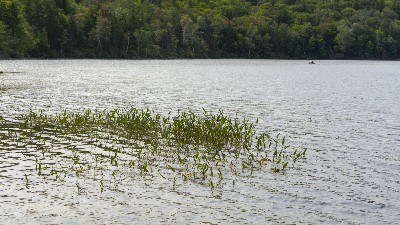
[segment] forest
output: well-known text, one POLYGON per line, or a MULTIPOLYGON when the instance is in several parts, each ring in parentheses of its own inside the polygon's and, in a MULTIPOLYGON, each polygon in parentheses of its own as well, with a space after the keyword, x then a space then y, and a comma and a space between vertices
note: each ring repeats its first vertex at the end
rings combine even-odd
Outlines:
POLYGON ((162 59, 185 58, 248 58, 301 59, 380 59, 391 60, 400 58, 400 2, 396 0, 33 0, 0 0, 0 59, 19 58, 103 58, 138 59, 157 58, 162 59))

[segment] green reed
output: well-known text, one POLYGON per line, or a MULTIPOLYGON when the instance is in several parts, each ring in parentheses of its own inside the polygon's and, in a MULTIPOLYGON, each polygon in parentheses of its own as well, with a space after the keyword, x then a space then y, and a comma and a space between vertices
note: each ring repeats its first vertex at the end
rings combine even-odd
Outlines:
MULTIPOLYGON (((170 114, 164 116, 149 110, 143 110, 132 108, 98 112, 90 110, 78 112, 70 112, 64 111, 55 115, 48 115, 41 111, 37 112, 31 111, 20 118, 20 122, 10 125, 0 116, 0 127, 16 126, 19 130, 19 134, 1 132, 2 138, 7 140, 12 139, 27 144, 38 146, 42 149, 42 158, 51 153, 51 149, 62 139, 68 141, 70 156, 70 165, 60 165, 56 168, 49 168, 50 174, 58 177, 67 171, 72 171, 77 177, 93 170, 94 175, 99 173, 103 174, 105 169, 114 171, 112 177, 119 171, 124 169, 142 176, 159 175, 163 178, 172 180, 174 189, 178 178, 209 186, 213 189, 223 186, 224 179, 231 178, 241 175, 249 175, 267 166, 275 173, 282 172, 294 165, 298 160, 305 157, 306 150, 292 150, 284 138, 279 133, 275 138, 256 129, 256 124, 246 119, 233 118, 220 111, 216 113, 210 113, 203 109, 202 114, 197 114, 191 111, 181 112, 174 116, 170 114), (100 153, 84 152, 76 148, 82 145, 100 149, 100 153)), ((39 175, 43 175, 45 171, 41 163, 37 161, 36 170, 39 175)), ((105 182, 102 175, 100 182, 101 191, 105 190, 105 182)))

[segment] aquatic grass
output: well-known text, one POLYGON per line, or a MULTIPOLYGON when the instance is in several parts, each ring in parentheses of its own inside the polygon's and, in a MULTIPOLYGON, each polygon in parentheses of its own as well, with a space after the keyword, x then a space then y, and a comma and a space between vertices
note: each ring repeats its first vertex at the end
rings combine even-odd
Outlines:
POLYGON ((10 122, 0 117, 0 121, 2 141, 0 147, 8 144, 14 146, 19 142, 23 146, 33 146, 40 151, 42 155, 37 155, 36 168, 37 175, 55 176, 57 180, 69 175, 88 177, 93 170, 93 178, 100 180, 100 188, 102 193, 108 181, 110 184, 114 178, 114 187, 118 186, 115 180, 116 174, 128 174, 140 176, 158 176, 171 181, 172 187, 176 188, 177 178, 208 186, 213 189, 223 187, 224 180, 234 179, 235 176, 250 175, 268 166, 273 173, 280 173, 288 169, 305 156, 306 150, 302 149, 292 150, 284 137, 279 134, 274 138, 256 128, 257 122, 253 123, 246 119, 241 119, 224 114, 222 110, 217 113, 210 113, 203 109, 203 113, 195 113, 191 111, 179 112, 173 117, 170 113, 166 116, 147 110, 132 108, 118 109, 100 112, 89 110, 70 112, 66 111, 53 115, 40 111, 36 112, 32 111, 20 117, 18 122, 10 122), (55 145, 67 153, 62 156, 68 160, 49 165, 42 165, 42 160, 59 156, 54 153, 55 145))

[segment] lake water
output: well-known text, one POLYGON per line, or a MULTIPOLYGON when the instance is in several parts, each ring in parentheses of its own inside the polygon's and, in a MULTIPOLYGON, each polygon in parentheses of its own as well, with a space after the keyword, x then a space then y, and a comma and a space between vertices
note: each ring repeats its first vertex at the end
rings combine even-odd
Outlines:
MULTIPOLYGON (((88 109, 103 110, 128 107, 147 108, 163 114, 190 109, 199 113, 203 108, 215 112, 221 109, 226 113, 252 119, 259 118, 258 128, 275 135, 281 133, 287 135, 292 146, 303 146, 309 148, 307 158, 283 174, 275 174, 268 170, 255 172, 252 176, 236 177, 235 186, 229 185, 212 191, 207 187, 189 182, 179 181, 174 191, 170 183, 158 178, 128 177, 121 176, 117 186, 101 192, 96 179, 83 179, 79 177, 68 177, 61 181, 35 176, 35 163, 30 155, 40 154, 34 149, 22 149, 17 145, 0 147, 0 224, 189 224, 211 223, 235 224, 398 224, 400 220, 400 62, 360 61, 317 61, 315 65, 309 65, 307 61, 253 60, 176 60, 168 61, 79 60, 0 61, 0 71, 21 73, 0 73, 0 115, 10 121, 32 109, 36 111, 41 110, 50 114, 65 110, 88 109), (28 188, 25 181, 25 174, 30 174, 28 188), (77 185, 82 186, 82 191, 78 192, 77 185)), ((114 185, 111 180, 106 186, 114 185)))

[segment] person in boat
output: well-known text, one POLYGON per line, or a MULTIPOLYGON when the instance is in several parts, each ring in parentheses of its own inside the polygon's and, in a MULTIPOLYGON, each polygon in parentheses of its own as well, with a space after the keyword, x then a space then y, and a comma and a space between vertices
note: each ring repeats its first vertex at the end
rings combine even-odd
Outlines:
POLYGON ((316 64, 314 63, 316 62, 313 61, 309 62, 309 64, 316 64))

